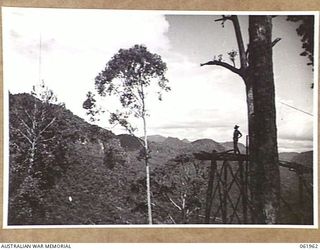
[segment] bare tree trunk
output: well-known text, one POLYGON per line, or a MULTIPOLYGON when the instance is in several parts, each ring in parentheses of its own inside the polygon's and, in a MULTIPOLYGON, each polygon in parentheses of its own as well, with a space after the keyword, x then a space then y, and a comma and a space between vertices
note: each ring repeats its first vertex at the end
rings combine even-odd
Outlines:
POLYGON ((30 129, 29 127, 29 131, 31 132, 30 137, 31 145, 30 152, 30 156, 28 169, 28 173, 31 174, 32 174, 33 170, 34 161, 36 150, 37 137, 38 135, 36 133, 37 124, 36 119, 37 105, 35 101, 34 105, 34 109, 32 113, 33 115, 32 125, 30 129))
POLYGON ((141 89, 139 94, 142 102, 142 116, 141 116, 143 120, 144 138, 144 151, 145 149, 144 155, 145 159, 146 175, 147 196, 148 218, 148 223, 150 224, 154 223, 152 221, 152 216, 151 197, 150 178, 149 158, 148 142, 147 137, 147 133, 146 114, 145 95, 144 91, 143 84, 141 84, 141 89))
POLYGON ((147 136, 146 121, 145 116, 143 116, 144 134, 144 142, 145 158, 146 176, 147 195, 148 216, 148 220, 149 224, 152 224, 152 213, 151 201, 151 197, 150 178, 150 172, 148 158, 149 160, 148 145, 147 136))
POLYGON ((36 150, 36 142, 37 141, 33 140, 31 145, 30 152, 29 164, 28 169, 28 174, 32 174, 32 173, 34 169, 33 164, 34 166, 34 161, 36 150))
POLYGON ((252 171, 253 199, 256 212, 256 222, 260 224, 274 224, 278 222, 278 218, 280 194, 280 178, 278 162, 277 134, 276 123, 275 92, 273 74, 272 47, 271 32, 272 34, 272 20, 271 16, 249 16, 249 71, 247 77, 247 91, 249 119, 249 127, 250 143, 249 147, 250 153, 250 162, 252 171), (251 110, 251 102, 253 102, 254 110, 251 110), (248 95, 252 93, 252 98, 248 95))

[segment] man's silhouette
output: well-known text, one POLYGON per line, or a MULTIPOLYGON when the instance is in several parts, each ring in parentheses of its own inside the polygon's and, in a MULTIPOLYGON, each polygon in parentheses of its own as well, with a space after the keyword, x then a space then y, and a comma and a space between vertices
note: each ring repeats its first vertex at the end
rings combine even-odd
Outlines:
POLYGON ((238 130, 239 126, 237 125, 235 125, 234 129, 233 138, 234 150, 234 154, 240 154, 240 151, 238 147, 238 140, 241 136, 242 138, 242 135, 240 131, 238 130))

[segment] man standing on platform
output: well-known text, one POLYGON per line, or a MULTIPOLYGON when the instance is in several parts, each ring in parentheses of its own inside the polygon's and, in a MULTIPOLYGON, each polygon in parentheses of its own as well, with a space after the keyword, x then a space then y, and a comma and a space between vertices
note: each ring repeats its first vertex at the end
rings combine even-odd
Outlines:
POLYGON ((240 154, 240 151, 238 147, 238 139, 242 137, 242 135, 240 131, 238 130, 239 126, 237 125, 235 125, 234 130, 233 137, 234 153, 235 154, 240 154))

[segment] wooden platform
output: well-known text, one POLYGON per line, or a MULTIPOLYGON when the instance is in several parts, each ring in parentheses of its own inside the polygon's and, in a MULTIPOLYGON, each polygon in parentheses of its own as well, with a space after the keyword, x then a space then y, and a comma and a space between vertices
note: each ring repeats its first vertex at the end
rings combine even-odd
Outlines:
MULTIPOLYGON (((201 152, 193 154, 195 159, 199 160, 220 161, 238 161, 242 162, 245 161, 249 161, 249 159, 248 155, 244 154, 235 154, 232 152, 218 152, 214 151, 211 153, 203 151, 201 151, 201 152)), ((311 173, 312 169, 305 167, 304 165, 293 162, 281 161, 279 161, 279 166, 282 167, 288 168, 290 171, 294 171, 302 174, 305 173, 311 173)))
POLYGON ((193 154, 195 158, 195 159, 202 160, 215 160, 219 161, 220 160, 225 161, 223 160, 230 161, 248 161, 248 156, 245 154, 236 154, 229 152, 216 152, 214 151, 211 153, 203 151, 201 151, 201 152, 193 154))

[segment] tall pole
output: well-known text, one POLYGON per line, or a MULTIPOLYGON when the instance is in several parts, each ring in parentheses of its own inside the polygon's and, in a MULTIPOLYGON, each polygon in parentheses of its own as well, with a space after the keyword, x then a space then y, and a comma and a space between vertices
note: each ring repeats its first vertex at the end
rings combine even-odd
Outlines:
POLYGON ((212 201, 213 197, 212 198, 213 188, 214 178, 217 167, 216 156, 215 151, 213 151, 212 154, 211 162, 209 170, 208 183, 207 195, 206 200, 205 220, 205 224, 210 224, 210 217, 212 205, 212 201))
POLYGON ((41 67, 42 61, 42 35, 40 32, 39 41, 39 63, 38 67, 39 79, 39 83, 40 85, 42 81, 41 77, 42 79, 42 65, 41 67))

